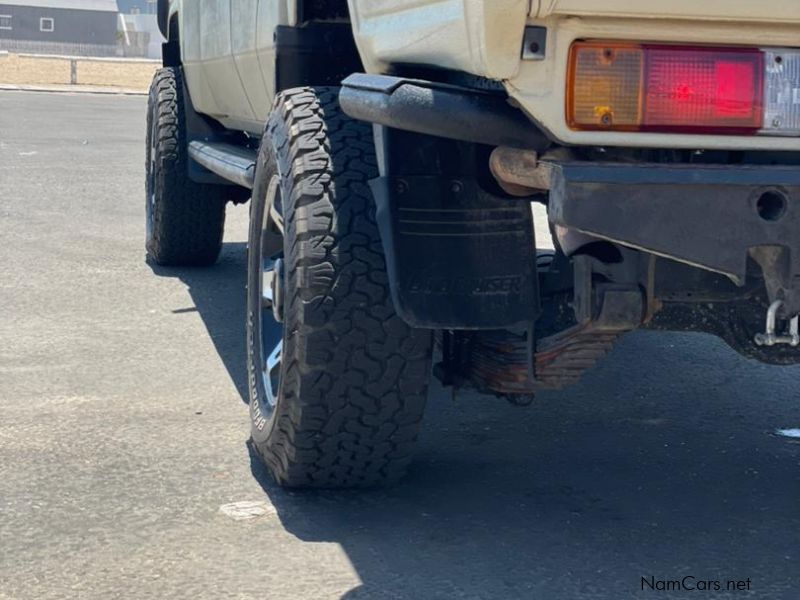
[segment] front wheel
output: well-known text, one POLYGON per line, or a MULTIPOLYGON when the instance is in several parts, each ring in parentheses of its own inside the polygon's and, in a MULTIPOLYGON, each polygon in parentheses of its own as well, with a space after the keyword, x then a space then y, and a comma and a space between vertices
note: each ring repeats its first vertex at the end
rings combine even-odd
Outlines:
POLYGON ((253 445, 280 485, 291 487, 362 487, 398 480, 408 465, 423 413, 430 370, 431 332, 411 329, 394 313, 381 243, 375 219, 375 207, 367 181, 378 176, 371 127, 348 118, 338 107, 338 88, 302 88, 279 93, 261 143, 250 219, 248 271, 248 366, 253 445))
POLYGON ((206 266, 215 262, 221 250, 225 217, 224 187, 201 184, 191 181, 188 176, 188 136, 185 121, 187 111, 192 110, 190 101, 183 88, 181 68, 170 67, 159 70, 154 77, 149 94, 147 121, 146 197, 146 249, 149 258, 157 264, 168 266, 206 266))

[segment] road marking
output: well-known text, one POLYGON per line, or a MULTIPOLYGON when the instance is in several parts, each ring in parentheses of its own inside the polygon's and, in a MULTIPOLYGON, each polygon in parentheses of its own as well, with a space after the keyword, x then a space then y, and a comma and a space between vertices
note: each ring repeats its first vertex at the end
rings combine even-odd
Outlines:
POLYGON ((775 433, 780 436, 796 439, 800 439, 800 428, 793 428, 791 429, 777 429, 775 433))
POLYGON ((274 515, 278 513, 273 505, 265 501, 242 501, 221 505, 218 511, 236 521, 249 520, 269 515, 274 515))

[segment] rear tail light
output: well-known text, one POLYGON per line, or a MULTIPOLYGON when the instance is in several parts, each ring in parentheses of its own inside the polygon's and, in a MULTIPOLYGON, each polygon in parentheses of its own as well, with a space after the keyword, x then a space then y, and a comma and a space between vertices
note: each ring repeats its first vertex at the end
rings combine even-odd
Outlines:
POLYGON ((746 130, 753 132, 761 128, 763 117, 763 54, 757 51, 644 47, 645 65, 643 88, 644 94, 642 126, 650 130, 669 130, 682 129, 718 131, 723 129, 746 130))
POLYGON ((578 42, 572 46, 568 73, 567 118, 570 128, 577 130, 636 131, 702 133, 796 135, 800 130, 800 52, 741 48, 694 47, 622 43, 578 42))

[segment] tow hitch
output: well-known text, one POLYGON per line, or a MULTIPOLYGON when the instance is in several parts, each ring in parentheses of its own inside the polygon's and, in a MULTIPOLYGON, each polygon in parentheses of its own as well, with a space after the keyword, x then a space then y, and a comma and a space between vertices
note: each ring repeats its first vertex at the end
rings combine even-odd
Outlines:
POLYGON ((777 313, 784 303, 780 300, 776 300, 770 306, 767 312, 766 321, 766 332, 756 334, 754 340, 757 345, 762 346, 772 346, 780 344, 785 344, 796 348, 800 343, 800 316, 796 315, 789 320, 789 327, 788 334, 776 334, 777 313))

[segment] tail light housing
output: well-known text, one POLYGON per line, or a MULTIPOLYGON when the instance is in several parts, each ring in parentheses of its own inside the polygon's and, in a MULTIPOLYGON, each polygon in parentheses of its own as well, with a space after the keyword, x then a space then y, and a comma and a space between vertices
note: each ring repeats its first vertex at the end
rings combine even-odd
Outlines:
POLYGON ((797 135, 800 128, 800 51, 644 44, 593 42, 577 42, 572 46, 569 62, 567 98, 567 122, 573 130, 628 131, 746 135, 797 135))

